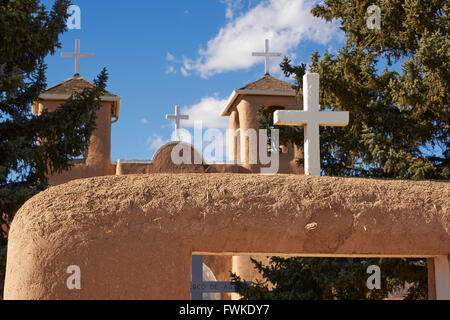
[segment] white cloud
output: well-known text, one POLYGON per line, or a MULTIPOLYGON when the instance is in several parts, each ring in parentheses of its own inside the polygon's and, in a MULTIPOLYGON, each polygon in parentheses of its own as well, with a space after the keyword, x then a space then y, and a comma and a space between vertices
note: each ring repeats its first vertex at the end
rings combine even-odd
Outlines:
MULTIPOLYGON (((183 75, 188 75, 188 71, 196 70, 202 77, 208 77, 222 72, 249 68, 258 63, 263 63, 263 59, 252 57, 251 53, 257 51, 264 51, 264 39, 270 39, 270 51, 275 52, 281 52, 285 55, 290 55, 289 51, 294 49, 303 41, 309 40, 321 44, 326 44, 341 34, 336 23, 326 23, 321 19, 313 17, 310 12, 314 5, 314 0, 270 0, 264 1, 237 16, 234 13, 233 5, 241 2, 234 0, 223 0, 227 4, 226 15, 231 18, 228 23, 220 29, 217 35, 207 43, 206 48, 201 48, 198 53, 199 57, 195 59, 184 59, 184 65, 181 71, 183 75)), ((271 70, 279 69, 280 59, 272 59, 271 70)))
POLYGON ((231 19, 232 19, 233 15, 233 13, 232 9, 228 7, 227 9, 226 7, 226 18, 231 19))
POLYGON ((190 75, 188 71, 183 67, 181 67, 180 70, 181 74, 185 77, 189 76, 190 75))
POLYGON ((219 99, 215 97, 203 97, 200 102, 196 104, 189 107, 182 108, 182 114, 188 114, 190 119, 186 121, 182 121, 182 127, 193 128, 194 126, 194 121, 202 121, 202 125, 204 129, 209 128, 220 129, 224 129, 228 128, 228 118, 220 116, 225 107, 228 100, 226 99, 219 99))
POLYGON ((145 125, 146 123, 147 125, 148 121, 146 118, 141 118, 140 121, 140 123, 145 125))
POLYGON ((167 52, 166 56, 166 60, 169 61, 174 61, 175 59, 175 58, 171 53, 167 52))
POLYGON ((231 19, 234 17, 235 11, 242 9, 243 5, 242 6, 241 0, 222 0, 220 1, 226 5, 226 11, 225 15, 227 19, 231 19))
POLYGON ((166 69, 165 74, 173 74, 177 73, 177 71, 174 66, 168 66, 166 69))
POLYGON ((160 136, 156 134, 152 134, 154 135, 150 137, 147 140, 147 150, 150 151, 157 150, 169 141, 165 140, 160 136))

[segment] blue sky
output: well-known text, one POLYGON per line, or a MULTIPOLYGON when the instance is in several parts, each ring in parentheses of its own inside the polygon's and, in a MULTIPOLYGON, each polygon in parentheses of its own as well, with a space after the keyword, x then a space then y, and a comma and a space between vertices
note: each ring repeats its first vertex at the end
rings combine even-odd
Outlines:
MULTIPOLYGON (((343 44, 343 37, 336 24, 327 24, 311 16, 310 12, 314 2, 305 0, 190 0, 153 1, 133 0, 125 1, 87 0, 73 0, 81 9, 81 30, 69 30, 60 37, 62 48, 55 55, 47 57, 47 82, 50 87, 69 78, 74 74, 74 59, 61 57, 60 52, 74 52, 75 39, 81 39, 81 53, 94 53, 94 59, 80 59, 80 74, 91 82, 104 66, 110 75, 107 90, 123 98, 120 120, 112 126, 112 160, 125 159, 151 159, 159 145, 169 140, 173 129, 172 121, 165 120, 165 114, 173 114, 175 105, 180 105, 183 112, 189 114, 192 120, 202 120, 206 127, 223 129, 227 124, 227 118, 218 117, 232 91, 264 76, 264 59, 250 56, 253 51, 263 51, 265 38, 270 39, 271 50, 287 55, 297 63, 309 61, 309 57, 316 49, 323 53, 327 49, 333 52, 343 44)), ((273 58, 270 68, 272 76, 283 78, 279 65, 281 58, 273 58)), ((43 0, 44 5, 51 7, 53 0, 43 0)), ((194 121, 182 122, 185 127, 190 128, 194 121)))

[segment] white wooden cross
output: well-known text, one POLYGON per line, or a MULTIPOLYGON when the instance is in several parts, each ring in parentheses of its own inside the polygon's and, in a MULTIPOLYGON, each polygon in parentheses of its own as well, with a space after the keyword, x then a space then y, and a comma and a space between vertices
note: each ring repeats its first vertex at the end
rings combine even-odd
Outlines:
POLYGON ((319 82, 320 76, 316 73, 308 73, 304 75, 303 81, 304 111, 299 111, 295 110, 291 111, 290 110, 276 111, 274 114, 274 125, 299 126, 305 126, 304 139, 304 144, 305 174, 313 176, 320 176, 320 126, 346 126, 349 122, 349 112, 345 111, 335 112, 319 112, 319 82))
POLYGON ((179 136, 179 134, 180 124, 181 120, 189 120, 189 116, 187 115, 181 115, 180 112, 180 108, 181 107, 177 106, 175 108, 175 115, 166 115, 166 119, 169 120, 175 120, 175 130, 177 139, 181 138, 179 136))
POLYGON ((281 56, 281 53, 273 53, 269 52, 269 41, 267 38, 265 41, 265 52, 259 52, 252 53, 252 56, 264 56, 265 58, 265 74, 268 75, 269 75, 269 58, 272 57, 277 57, 281 56))
POLYGON ((64 57, 75 57, 75 75, 79 75, 79 59, 82 58, 90 58, 94 57, 94 54, 90 53, 80 53, 80 40, 78 39, 76 39, 75 44, 75 52, 73 53, 61 53, 61 56, 64 57))

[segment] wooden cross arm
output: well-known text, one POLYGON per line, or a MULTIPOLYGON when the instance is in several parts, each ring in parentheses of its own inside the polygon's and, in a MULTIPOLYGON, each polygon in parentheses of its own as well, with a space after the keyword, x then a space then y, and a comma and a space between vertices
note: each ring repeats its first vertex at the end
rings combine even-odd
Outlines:
POLYGON ((189 116, 188 115, 180 116, 170 115, 166 115, 166 119, 169 120, 175 120, 179 119, 184 120, 189 120, 189 116))
POLYGON ((275 57, 280 56, 283 54, 279 53, 252 53, 252 56, 273 56, 275 57))
POLYGON ((313 112, 309 111, 289 110, 279 110, 274 113, 274 125, 295 126, 304 126, 304 125, 317 123, 322 126, 347 126, 349 123, 349 112, 345 111, 333 112, 318 112, 320 111, 313 112))
POLYGON ((78 56, 82 58, 93 58, 94 56, 94 54, 90 53, 80 53, 78 56))

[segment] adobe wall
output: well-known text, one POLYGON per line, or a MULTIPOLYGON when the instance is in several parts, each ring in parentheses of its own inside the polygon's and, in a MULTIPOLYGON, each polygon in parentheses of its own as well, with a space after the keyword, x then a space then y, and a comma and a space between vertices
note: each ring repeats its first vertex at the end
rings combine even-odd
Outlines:
POLYGON ((185 144, 186 148, 190 149, 190 164, 175 164, 172 158, 172 151, 180 142, 171 142, 159 149, 151 162, 127 161, 124 162, 118 161, 116 171, 116 175, 141 174, 177 173, 250 173, 246 169, 234 164, 207 164, 201 159, 201 154, 197 152, 193 146, 185 144), (195 153, 197 153, 200 160, 200 164, 195 164, 195 153))
POLYGON ((129 161, 131 162, 120 162, 117 164, 116 175, 144 174, 174 173, 251 173, 247 170, 239 166, 235 165, 222 164, 186 165, 180 165, 172 167, 156 167, 151 163, 143 163, 135 162, 129 161))
POLYGON ((73 180, 94 177, 109 175, 114 175, 116 171, 116 166, 110 162, 108 166, 106 163, 104 167, 94 167, 90 166, 85 163, 79 163, 74 165, 71 169, 60 174, 56 173, 49 177, 49 184, 54 186, 66 183, 73 180))
POLYGON ((436 300, 436 287, 435 270, 434 259, 432 258, 428 258, 427 261, 427 267, 428 287, 428 300, 436 300))
POLYGON ((448 182, 423 182, 281 175, 272 176, 221 174, 169 174, 165 175, 139 175, 102 177, 71 181, 67 184, 50 188, 29 200, 16 215, 10 230, 5 291, 5 299, 189 299, 191 254, 271 255, 372 256, 430 257, 448 255, 450 251, 450 186, 448 182), (67 268, 70 264, 81 267, 82 289, 71 291, 66 288, 67 268))

